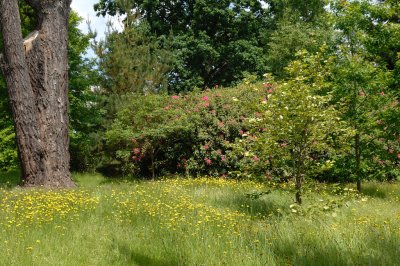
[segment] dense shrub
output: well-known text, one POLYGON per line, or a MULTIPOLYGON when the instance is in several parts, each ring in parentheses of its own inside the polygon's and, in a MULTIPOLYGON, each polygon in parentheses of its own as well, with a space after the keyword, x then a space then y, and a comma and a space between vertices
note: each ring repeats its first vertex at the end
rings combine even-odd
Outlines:
POLYGON ((137 174, 154 177, 163 174, 173 174, 177 173, 191 175, 206 174, 212 176, 226 175, 229 171, 238 168, 236 161, 229 155, 231 151, 231 145, 245 129, 244 120, 255 113, 255 102, 261 102, 266 93, 261 83, 248 82, 235 88, 225 89, 216 88, 200 92, 195 92, 185 95, 175 95, 171 96, 163 95, 131 95, 124 105, 117 113, 117 117, 106 132, 106 148, 108 155, 116 160, 115 166, 127 174, 137 174))

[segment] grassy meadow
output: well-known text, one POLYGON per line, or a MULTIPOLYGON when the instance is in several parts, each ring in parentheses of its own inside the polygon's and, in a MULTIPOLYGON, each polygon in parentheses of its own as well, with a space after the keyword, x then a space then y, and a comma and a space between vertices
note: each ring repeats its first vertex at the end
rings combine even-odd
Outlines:
POLYGON ((400 265, 400 183, 369 183, 364 185, 364 194, 358 195, 351 186, 329 185, 312 183, 307 185, 304 192, 304 205, 300 207, 294 204, 293 186, 289 183, 277 184, 262 184, 249 181, 240 182, 222 179, 183 179, 179 178, 145 182, 113 181, 98 175, 87 175, 79 174, 74 177, 80 187, 73 190, 46 191, 38 189, 21 189, 13 185, 17 178, 3 175, 0 181, 0 265, 400 265))

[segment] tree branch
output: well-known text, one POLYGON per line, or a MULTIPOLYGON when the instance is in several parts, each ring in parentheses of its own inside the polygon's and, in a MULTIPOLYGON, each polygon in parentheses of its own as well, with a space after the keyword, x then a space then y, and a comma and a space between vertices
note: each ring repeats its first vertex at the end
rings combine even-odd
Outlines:
MULTIPOLYGON (((39 31, 34 31, 28 35, 23 41, 23 42, 25 53, 26 56, 32 48, 33 48, 34 44, 37 39, 39 35, 39 31)), ((5 58, 3 53, 0 53, 0 73, 6 74, 5 73, 8 67, 8 65, 5 58)))
POLYGON ((24 44, 25 55, 27 55, 32 48, 39 35, 39 31, 36 30, 32 32, 24 39, 23 46, 24 44))

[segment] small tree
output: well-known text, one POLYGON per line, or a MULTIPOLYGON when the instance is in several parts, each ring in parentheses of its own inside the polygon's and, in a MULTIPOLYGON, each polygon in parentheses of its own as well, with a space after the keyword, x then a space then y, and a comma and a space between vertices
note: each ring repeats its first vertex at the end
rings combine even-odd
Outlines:
POLYGON ((122 32, 118 32, 110 26, 106 35, 106 39, 99 42, 94 42, 94 48, 99 59, 99 69, 103 74, 102 87, 106 90, 106 94, 123 94, 136 93, 147 94, 162 91, 166 91, 168 75, 172 67, 173 60, 173 56, 169 49, 169 43, 172 41, 166 36, 157 40, 153 35, 147 22, 141 20, 139 16, 131 7, 133 1, 129 0, 127 1, 120 1, 126 15, 123 21, 123 28, 122 32))
MULTIPOLYGON (((349 124, 355 133, 353 137, 353 152, 352 157, 354 161, 351 173, 355 178, 357 182, 357 190, 361 193, 361 182, 366 174, 369 162, 365 158, 372 159, 378 152, 377 145, 374 144, 382 133, 376 125, 383 110, 384 106, 389 106, 392 97, 388 97, 388 88, 392 74, 379 64, 381 60, 368 51, 368 49, 374 51, 379 46, 371 47, 371 36, 368 36, 368 31, 373 28, 377 28, 379 20, 372 18, 374 12, 370 11, 379 7, 369 1, 341 1, 332 6, 335 16, 335 27, 337 31, 338 45, 336 49, 337 58, 335 64, 331 70, 332 76, 334 101, 341 104, 344 108, 342 116, 349 124)), ((388 39, 385 37, 375 37, 375 39, 388 39)), ((385 31, 380 31, 381 35, 385 31)))
POLYGON ((321 63, 320 52, 316 56, 306 57, 301 61, 295 61, 287 68, 292 78, 285 83, 275 85, 267 83, 270 94, 260 107, 261 118, 248 121, 253 124, 254 142, 254 152, 258 152, 262 156, 277 158, 280 162, 284 161, 289 167, 290 175, 294 178, 296 187, 296 202, 301 205, 301 190, 304 177, 317 161, 323 161, 332 150, 336 137, 347 131, 344 123, 340 120, 338 111, 330 104, 331 97, 329 94, 323 95, 322 91, 326 85, 323 74, 325 66, 321 63))

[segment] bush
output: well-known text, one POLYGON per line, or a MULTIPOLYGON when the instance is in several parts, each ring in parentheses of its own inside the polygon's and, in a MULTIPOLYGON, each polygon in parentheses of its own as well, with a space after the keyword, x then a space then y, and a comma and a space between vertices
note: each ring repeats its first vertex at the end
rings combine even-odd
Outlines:
POLYGON ((231 145, 245 129, 244 121, 249 115, 253 115, 255 111, 254 102, 261 102, 265 94, 261 83, 246 83, 235 88, 223 89, 216 88, 202 92, 195 92, 185 95, 175 95, 171 96, 163 95, 132 95, 118 112, 116 118, 106 133, 106 149, 109 157, 117 161, 116 165, 126 174, 138 174, 142 176, 151 177, 168 174, 176 174, 221 176, 238 167, 236 160, 230 160, 231 145))

